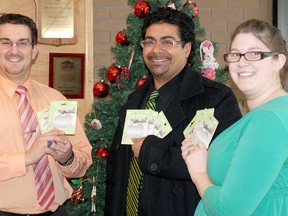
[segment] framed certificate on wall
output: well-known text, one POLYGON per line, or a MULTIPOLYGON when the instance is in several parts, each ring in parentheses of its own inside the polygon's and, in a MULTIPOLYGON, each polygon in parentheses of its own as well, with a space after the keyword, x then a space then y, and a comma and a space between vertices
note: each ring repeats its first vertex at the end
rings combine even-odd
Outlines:
POLYGON ((49 53, 49 86, 56 89, 62 93, 66 98, 84 98, 84 82, 85 58, 85 54, 75 53, 49 53))
POLYGON ((78 6, 78 0, 34 0, 36 7, 36 21, 38 28, 39 33, 38 40, 39 43, 48 44, 52 44, 58 46, 62 44, 75 44, 77 41, 77 28, 78 6))

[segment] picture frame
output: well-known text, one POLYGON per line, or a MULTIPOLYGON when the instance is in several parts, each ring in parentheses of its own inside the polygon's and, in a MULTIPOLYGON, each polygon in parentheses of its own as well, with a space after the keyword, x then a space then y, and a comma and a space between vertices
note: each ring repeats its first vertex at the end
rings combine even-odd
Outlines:
POLYGON ((59 91, 67 98, 74 98, 79 99, 84 98, 84 82, 85 60, 85 54, 81 53, 49 53, 49 86, 59 91))
POLYGON ((274 26, 277 26, 278 22, 278 0, 273 0, 272 5, 273 5, 272 8, 272 22, 274 26))
POLYGON ((33 0, 36 8, 36 22, 39 34, 38 35, 38 42, 42 44, 49 44, 53 45, 58 46, 66 44, 76 44, 77 42, 78 17, 79 13, 78 9, 79 4, 79 0, 44 0, 46 1, 40 0, 33 0))
MULTIPOLYGON (((273 25, 279 28, 281 31, 283 37, 286 42, 288 41, 288 25, 287 27, 288 15, 287 13, 288 9, 288 1, 286 0, 273 0, 272 15, 272 17, 273 25)), ((282 85, 285 90, 288 91, 288 77, 286 76, 282 76, 281 79, 282 85)))
POLYGON ((273 25, 278 27, 280 29, 283 36, 286 41, 288 41, 288 25, 287 27, 288 15, 287 13, 288 9, 288 4, 287 0, 273 0, 272 17, 273 25))

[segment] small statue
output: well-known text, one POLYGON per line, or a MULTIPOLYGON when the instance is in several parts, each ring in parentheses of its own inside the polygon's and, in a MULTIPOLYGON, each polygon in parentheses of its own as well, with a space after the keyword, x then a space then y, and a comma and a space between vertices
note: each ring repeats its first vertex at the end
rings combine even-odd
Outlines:
POLYGON ((212 42, 208 41, 210 40, 206 40, 202 42, 200 46, 200 54, 203 65, 201 69, 200 70, 201 75, 210 79, 213 80, 216 78, 216 69, 218 69, 219 65, 215 58, 214 57, 214 48, 212 42))

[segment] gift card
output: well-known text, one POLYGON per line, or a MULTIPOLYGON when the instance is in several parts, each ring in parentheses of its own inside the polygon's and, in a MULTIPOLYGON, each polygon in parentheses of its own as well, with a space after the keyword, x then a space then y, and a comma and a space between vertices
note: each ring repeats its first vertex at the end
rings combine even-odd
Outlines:
POLYGON ((56 128, 65 132, 65 134, 75 134, 76 127, 77 111, 77 101, 51 101, 50 107, 47 108, 39 111, 36 114, 41 133, 43 134, 48 132, 52 130, 54 128, 56 128))
POLYGON ((65 134, 75 134, 76 125, 77 113, 77 105, 78 105, 77 101, 52 101, 50 106, 51 120, 53 123, 54 128, 56 128, 65 132, 65 134))
POLYGON ((139 109, 137 110, 128 110, 126 111, 126 115, 123 132, 121 144, 133 144, 131 138, 136 138, 145 137, 149 135, 155 135, 161 138, 163 138, 173 129, 170 125, 163 112, 159 113, 150 109, 139 109))
POLYGON ((210 108, 212 109, 206 109, 197 111, 196 114, 184 131, 183 133, 185 138, 192 138, 195 142, 196 143, 201 142, 208 148, 218 125, 218 121, 217 120, 214 116, 214 108, 210 108))
POLYGON ((149 119, 149 113, 150 111, 146 109, 142 109, 144 110, 127 110, 126 112, 126 116, 125 120, 124 127, 121 144, 133 144, 131 138, 138 138, 145 137, 147 133, 148 129, 149 119))

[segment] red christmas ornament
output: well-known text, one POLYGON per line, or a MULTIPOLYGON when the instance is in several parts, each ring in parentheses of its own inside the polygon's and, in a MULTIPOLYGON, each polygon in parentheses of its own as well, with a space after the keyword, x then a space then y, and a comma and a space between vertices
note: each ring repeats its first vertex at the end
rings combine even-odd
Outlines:
POLYGON ((93 92, 95 97, 102 98, 106 97, 108 95, 109 91, 110 90, 109 85, 102 80, 96 83, 95 84, 93 88, 93 92))
POLYGON ((109 67, 106 72, 106 76, 109 81, 111 84, 119 82, 121 75, 121 69, 118 67, 113 65, 109 67))
POLYGON ((192 8, 194 12, 193 13, 192 18, 196 17, 198 15, 199 11, 197 4, 194 2, 189 0, 182 6, 192 8))
POLYGON ((84 199, 83 194, 83 186, 81 185, 80 187, 74 190, 71 196, 71 201, 77 204, 79 204, 83 203, 84 199))
POLYGON ((107 148, 99 147, 96 151, 95 155, 98 157, 102 157, 100 158, 105 159, 109 156, 108 149, 107 148))
POLYGON ((135 86, 136 89, 138 89, 142 84, 146 82, 147 78, 148 77, 144 76, 138 80, 135 86))
POLYGON ((130 69, 129 68, 125 66, 121 66, 121 70, 125 73, 129 73, 130 69))
POLYGON ((122 46, 127 45, 129 45, 128 39, 126 35, 125 35, 123 31, 121 31, 117 33, 115 39, 117 44, 121 44, 122 46))
POLYGON ((137 2, 134 7, 134 11, 135 15, 139 17, 143 17, 147 14, 150 13, 151 9, 151 7, 147 1, 141 0, 137 2))
POLYGON ((121 66, 122 73, 122 77, 123 77, 127 80, 131 79, 130 78, 129 71, 131 70, 129 68, 125 66, 121 66))

